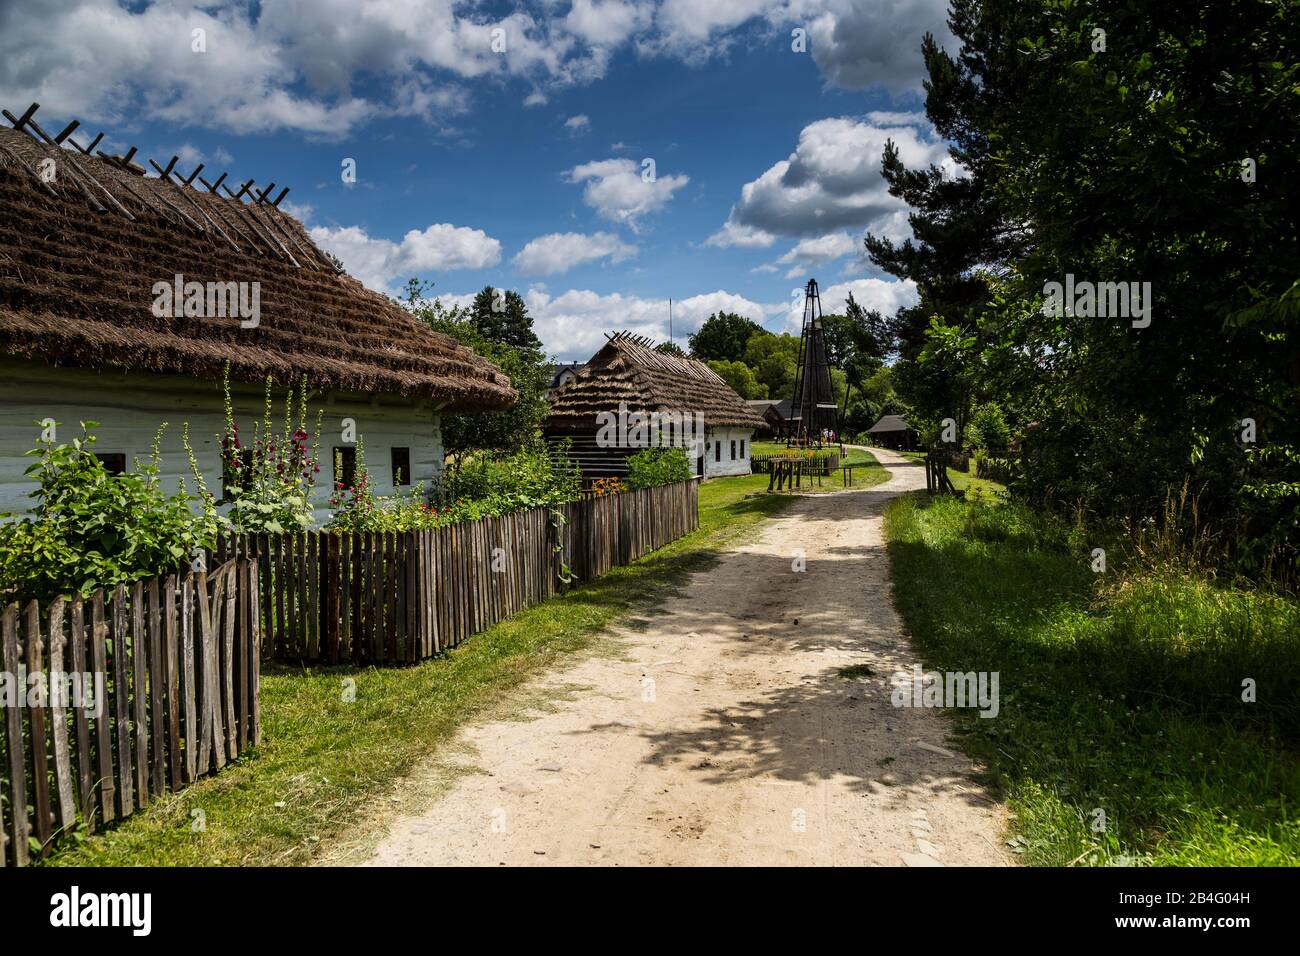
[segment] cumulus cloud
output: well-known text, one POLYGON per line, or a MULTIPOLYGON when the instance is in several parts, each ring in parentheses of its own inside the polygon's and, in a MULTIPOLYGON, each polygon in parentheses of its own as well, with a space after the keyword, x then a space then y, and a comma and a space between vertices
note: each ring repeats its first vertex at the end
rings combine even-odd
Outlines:
POLYGON ((501 258, 501 243, 480 230, 443 223, 432 225, 423 230, 410 230, 399 243, 369 236, 364 229, 356 226, 340 227, 317 226, 310 229, 310 235, 321 247, 339 257, 348 272, 367 286, 378 291, 388 291, 395 281, 417 272, 485 268, 498 264, 501 258))
POLYGON ((613 264, 636 255, 637 249, 607 231, 592 234, 570 233, 551 233, 532 240, 513 258, 514 265, 521 273, 529 275, 546 275, 562 273, 581 264, 607 258, 613 264))
POLYGON ((571 183, 584 184, 583 201, 607 220, 625 224, 635 229, 640 218, 663 208, 672 198, 674 193, 690 181, 687 175, 647 175, 643 166, 628 158, 613 158, 579 165, 568 171, 565 176, 571 183))
POLYGON ((912 167, 936 164, 955 176, 957 170, 943 142, 924 126, 899 124, 888 125, 850 117, 817 120, 803 129, 794 152, 742 187, 741 194, 723 227, 707 240, 710 244, 752 247, 770 245, 774 236, 815 237, 848 227, 865 227, 868 231, 897 234, 906 222, 906 204, 889 194, 879 166, 886 142, 893 139, 905 164, 912 167))
POLYGON ((827 5, 828 9, 813 18, 809 24, 810 53, 827 81, 852 91, 880 85, 895 93, 918 87, 924 75, 920 42, 927 31, 933 33, 941 44, 953 50, 955 43, 946 25, 948 0, 838 0, 827 5))
POLYGON ((629 2, 622 0, 575 0, 564 21, 564 25, 572 34, 593 45, 611 47, 620 45, 635 33, 649 26, 653 18, 652 4, 629 2))
POLYGON ((786 273, 786 278, 796 278, 810 267, 832 261, 854 253, 857 249, 857 244, 851 235, 843 231, 822 236, 802 240, 778 259, 777 263, 793 267, 786 273))
POLYGON ((573 135, 579 135, 587 132, 590 128, 590 120, 588 116, 584 114, 578 114, 567 119, 564 124, 565 128, 570 131, 573 135))
MULTIPOLYGON (((618 293, 601 294, 588 290, 570 290, 553 296, 535 285, 524 296, 537 332, 548 352, 569 360, 587 359, 605 343, 604 333, 626 329, 661 342, 669 338, 669 304, 667 298, 646 298, 618 293)), ((770 309, 744 296, 720 290, 672 301, 674 339, 684 347, 686 335, 698 329, 709 315, 719 310, 732 311, 761 321, 770 309)))
POLYGON ((239 0, 137 0, 47 0, 38 4, 0 3, 0 99, 12 103, 37 99, 52 112, 108 122, 121 119, 120 104, 130 102, 149 118, 212 125, 242 133, 289 129, 320 136, 342 136, 371 116, 418 116, 435 125, 468 108, 470 82, 488 78, 519 79, 532 88, 524 103, 539 106, 553 92, 603 78, 615 53, 624 50, 694 62, 724 54, 737 40, 761 33, 760 43, 787 44, 790 28, 807 29, 811 57, 829 83, 854 90, 877 85, 896 91, 917 89, 921 75, 920 38, 927 29, 951 46, 944 22, 946 0, 666 0, 575 0, 571 4, 545 3, 496 18, 481 5, 452 0, 266 0, 258 5, 239 0), (378 78, 368 98, 355 93, 363 78, 378 78), (195 52, 195 29, 203 31, 204 52, 195 52), (94 72, 95 84, 69 63, 94 72))
MULTIPOLYGON (((859 278, 821 288, 819 292, 824 314, 843 314, 850 292, 858 304, 868 310, 877 310, 886 315, 893 315, 898 309, 916 304, 919 299, 915 284, 908 280, 899 281, 874 278, 859 278)), ((787 330, 797 334, 801 329, 803 313, 804 293, 803 287, 796 287, 791 289, 790 304, 782 307, 787 330)))

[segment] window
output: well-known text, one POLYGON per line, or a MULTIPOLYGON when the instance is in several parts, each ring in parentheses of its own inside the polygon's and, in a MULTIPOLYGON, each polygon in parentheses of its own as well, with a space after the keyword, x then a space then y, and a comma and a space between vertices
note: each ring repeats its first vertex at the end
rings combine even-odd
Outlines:
POLYGON ((392 447, 391 452, 391 461, 394 486, 411 485, 410 447, 392 447))
POLYGON ((740 443, 740 458, 744 459, 746 454, 745 447, 745 440, 741 438, 740 443))
POLYGON ((334 467, 334 478, 336 485, 341 482, 345 488, 352 488, 355 482, 356 470, 356 446, 337 446, 333 449, 334 467))
POLYGON ((120 475, 126 472, 125 453, 104 453, 94 455, 103 466, 108 473, 112 475, 120 475))
POLYGON ((721 441, 715 439, 714 443, 715 457, 715 462, 721 462, 721 449, 722 451, 721 441))
POLYGON ((673 421, 669 421, 668 426, 668 446, 672 448, 675 444, 675 429, 673 421))

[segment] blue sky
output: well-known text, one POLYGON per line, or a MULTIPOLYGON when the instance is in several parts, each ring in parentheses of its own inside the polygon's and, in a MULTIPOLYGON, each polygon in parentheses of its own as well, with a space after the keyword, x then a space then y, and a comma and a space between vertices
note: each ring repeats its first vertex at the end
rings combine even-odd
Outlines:
POLYGON ((864 231, 907 236, 906 210, 886 192, 878 173, 880 149, 892 137, 909 163, 951 163, 921 112, 919 44, 925 29, 947 38, 941 0, 559 0, 513 5, 442 0, 266 0, 262 3, 118 2, 114 0, 19 0, 0 11, 0 102, 15 111, 38 99, 47 125, 72 116, 161 162, 179 153, 183 172, 201 161, 238 179, 292 186, 286 205, 359 278, 375 289, 396 291, 409 275, 431 280, 444 301, 462 301, 488 283, 524 293, 547 349, 561 359, 586 358, 612 329, 628 328, 665 339, 671 296, 679 340, 719 307, 740 311, 778 332, 796 320, 792 292, 813 275, 822 283, 826 311, 838 310, 850 289, 863 303, 889 311, 915 300, 913 288, 876 272, 860 255, 864 231), (355 160, 356 183, 343 181, 346 160, 355 160), (803 31, 805 51, 794 51, 797 30, 803 31))

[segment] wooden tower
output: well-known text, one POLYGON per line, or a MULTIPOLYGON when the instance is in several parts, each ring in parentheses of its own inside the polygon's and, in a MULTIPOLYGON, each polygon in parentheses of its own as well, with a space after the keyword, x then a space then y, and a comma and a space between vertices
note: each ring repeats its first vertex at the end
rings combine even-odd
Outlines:
POLYGON ((823 432, 835 431, 838 435, 838 409, 834 398, 822 323, 822 311, 816 279, 809 279, 806 288, 799 357, 787 434, 787 443, 794 445, 821 444, 823 432))

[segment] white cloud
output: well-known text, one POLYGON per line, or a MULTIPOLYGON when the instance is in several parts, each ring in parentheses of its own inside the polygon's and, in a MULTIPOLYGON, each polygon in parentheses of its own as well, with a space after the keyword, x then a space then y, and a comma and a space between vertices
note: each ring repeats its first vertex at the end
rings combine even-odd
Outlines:
POLYGON ((803 129, 794 152, 742 187, 740 200, 733 206, 726 225, 706 241, 715 245, 757 246, 770 245, 773 236, 817 237, 845 227, 865 227, 867 231, 897 234, 906 227, 906 204, 890 195, 879 169, 886 141, 893 140, 903 161, 909 168, 935 164, 955 175, 956 167, 944 143, 933 134, 913 125, 883 125, 848 117, 818 120, 803 129))
MULTIPOLYGON (((819 292, 824 314, 844 314, 848 296, 851 292, 856 302, 866 310, 877 310, 886 315, 892 315, 900 308, 913 305, 920 299, 915 286, 910 280, 897 281, 874 278, 859 278, 821 288, 819 292)), ((784 313, 787 330, 796 334, 801 330, 803 309, 803 286, 791 289, 790 305, 781 307, 784 313)))
POLYGON ((578 114, 567 119, 564 124, 565 128, 569 130, 573 135, 580 135, 589 131, 590 127, 590 120, 588 116, 584 114, 578 114))
POLYGON ((552 233, 532 240, 513 258, 514 265, 522 273, 530 275, 546 275, 562 273, 581 264, 606 258, 614 264, 636 255, 637 248, 625 243, 612 233, 598 232, 591 234, 569 233, 552 233))
POLYGON ((284 129, 340 138, 371 117, 390 115, 418 116, 435 125, 469 107, 465 80, 520 79, 533 87, 524 104, 541 105, 550 92, 600 80, 618 50, 629 50, 693 63, 723 54, 741 38, 772 44, 773 55, 801 56, 788 50, 791 27, 808 29, 811 57, 831 84, 857 89, 879 84, 895 92, 917 88, 921 76, 920 39, 928 29, 951 49, 952 39, 944 24, 946 0, 632 0, 576 0, 568 5, 549 1, 496 18, 481 4, 452 0, 267 0, 259 5, 240 0, 138 0, 47 0, 38 4, 0 4, 0 99, 11 104, 39 100, 52 113, 110 122, 122 119, 124 103, 138 116, 184 124, 206 124, 242 133, 284 129), (193 52, 193 29, 205 30, 206 53, 193 52), (505 51, 493 50, 494 31, 505 40, 505 51), (353 92, 367 80, 369 98, 353 92))
POLYGON ((774 244, 777 236, 764 230, 737 223, 733 216, 718 231, 707 238, 703 244, 710 246, 750 248, 767 248, 774 244))
POLYGON ((437 223, 422 230, 410 230, 400 243, 371 237, 360 226, 336 227, 317 226, 310 229, 310 235, 317 244, 339 257, 347 271, 367 286, 378 291, 388 291, 394 282, 420 272, 483 268, 495 265, 501 260, 501 243, 481 230, 437 223))
POLYGON ((663 208, 672 198, 674 193, 689 182, 689 176, 656 174, 652 180, 643 175, 643 167, 630 158, 614 158, 579 165, 568 171, 566 177, 570 182, 585 184, 583 195, 584 202, 608 220, 625 224, 635 229, 640 218, 663 208))
POLYGON ((639 30, 643 29, 651 23, 653 12, 651 5, 619 0, 575 0, 563 24, 569 31, 592 45, 607 46, 618 46, 639 30))
MULTIPOLYGON (((606 342, 604 333, 626 329, 661 342, 669 338, 669 304, 667 298, 645 298, 617 293, 601 294, 587 290, 570 290, 558 295, 552 295, 535 285, 523 295, 535 322, 535 329, 550 354, 571 360, 587 359, 606 342)), ((768 310, 765 306, 738 294, 717 290, 672 302, 674 340, 685 347, 685 336, 697 329, 711 313, 721 310, 734 311, 760 322, 768 310)))
POLYGON ((854 253, 858 246, 852 236, 844 232, 836 232, 819 237, 804 239, 799 242, 787 252, 777 259, 777 263, 792 266, 785 278, 795 278, 812 266, 830 262, 854 253))

